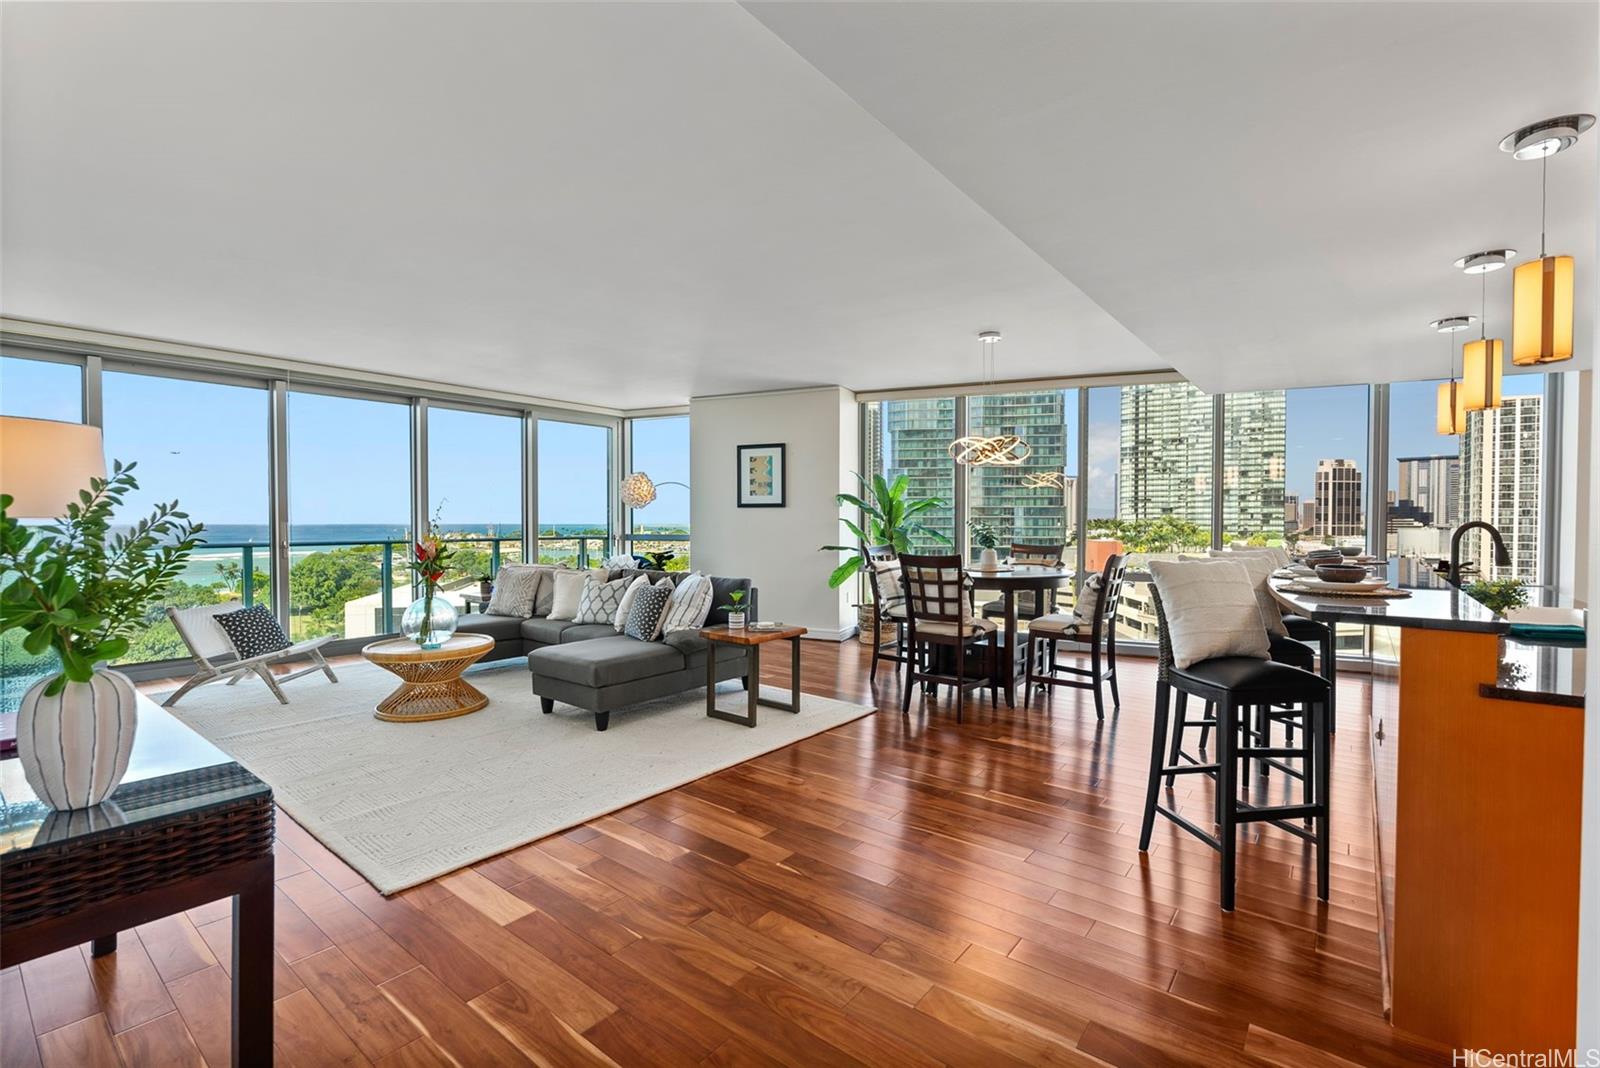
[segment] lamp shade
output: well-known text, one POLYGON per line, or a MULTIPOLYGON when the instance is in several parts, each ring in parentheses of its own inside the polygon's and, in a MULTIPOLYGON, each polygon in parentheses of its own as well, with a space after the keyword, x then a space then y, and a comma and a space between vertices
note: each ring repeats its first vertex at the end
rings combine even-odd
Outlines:
POLYGON ((627 507, 636 509, 646 507, 656 499, 656 487, 648 475, 642 472, 634 472, 626 476, 621 483, 621 499, 627 507))
POLYGON ((1465 410, 1470 411, 1501 407, 1502 401, 1502 368, 1503 344, 1501 339, 1480 339, 1466 344, 1463 348, 1463 368, 1462 387, 1465 410))
POLYGON ((1546 256, 1517 266, 1513 275, 1513 316, 1512 363, 1521 366, 1569 360, 1573 354, 1574 288, 1574 259, 1570 256, 1546 256))
POLYGON ((1466 427, 1465 390, 1457 380, 1453 379, 1438 385, 1436 419, 1436 429, 1440 435, 1455 435, 1463 433, 1466 427))
POLYGON ((91 478, 106 478, 101 429, 87 424, 16 417, 0 417, 0 492, 15 498, 7 513, 18 519, 48 519, 63 516, 69 503, 77 503, 81 491, 89 488, 91 478))

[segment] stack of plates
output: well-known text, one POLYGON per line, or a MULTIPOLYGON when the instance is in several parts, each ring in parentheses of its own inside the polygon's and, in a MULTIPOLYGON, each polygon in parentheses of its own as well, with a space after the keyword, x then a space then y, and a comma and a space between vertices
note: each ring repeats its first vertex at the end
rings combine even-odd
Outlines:
POLYGON ((1382 578, 1370 578, 1354 582, 1330 582, 1314 577, 1295 578, 1294 586, 1308 591, 1342 593, 1348 594, 1370 592, 1388 586, 1387 580, 1382 578))

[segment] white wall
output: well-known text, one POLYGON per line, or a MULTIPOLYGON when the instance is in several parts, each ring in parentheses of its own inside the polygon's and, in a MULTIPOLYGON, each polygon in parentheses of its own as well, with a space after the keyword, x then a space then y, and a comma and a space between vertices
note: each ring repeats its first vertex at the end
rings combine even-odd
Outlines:
POLYGON ((856 616, 850 603, 854 584, 830 591, 826 581, 842 556, 817 551, 823 544, 848 544, 851 539, 836 520, 844 513, 833 499, 838 492, 856 490, 852 472, 858 464, 858 410, 853 393, 838 387, 691 400, 691 467, 694 568, 717 576, 751 577, 758 589, 760 618, 805 625, 814 637, 841 640, 852 635, 856 616), (740 508, 736 506, 736 449, 740 444, 786 443, 787 506, 783 508, 740 508))

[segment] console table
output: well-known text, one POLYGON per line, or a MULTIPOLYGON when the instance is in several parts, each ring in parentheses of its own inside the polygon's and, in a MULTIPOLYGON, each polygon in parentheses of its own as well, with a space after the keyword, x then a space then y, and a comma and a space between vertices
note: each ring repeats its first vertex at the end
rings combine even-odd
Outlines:
POLYGON ((271 1065, 273 1057, 272 1020, 274 901, 273 871, 274 810, 271 789, 149 699, 140 696, 135 740, 126 777, 108 801, 89 809, 55 812, 36 799, 16 759, 0 761, 0 967, 5 968, 90 941, 94 957, 115 952, 118 932, 222 898, 233 897, 232 1065, 271 1065))

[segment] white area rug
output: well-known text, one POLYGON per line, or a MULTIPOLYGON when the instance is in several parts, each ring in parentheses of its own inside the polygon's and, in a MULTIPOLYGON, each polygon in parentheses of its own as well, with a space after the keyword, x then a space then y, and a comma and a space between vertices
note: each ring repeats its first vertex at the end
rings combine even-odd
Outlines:
MULTIPOLYGON (((337 686, 315 675, 285 685, 291 704, 281 707, 258 682, 207 685, 185 696, 171 712, 273 787, 278 804, 383 893, 390 894, 869 714, 872 708, 803 693, 800 714, 762 707, 755 730, 705 717, 703 687, 614 712, 606 732, 595 731, 592 714, 558 702, 553 715, 541 714, 525 665, 519 661, 471 669, 465 677, 491 699, 486 709, 459 718, 419 723, 385 723, 372 717, 374 704, 398 685, 396 677, 368 663, 336 666, 337 686)), ((742 711, 746 694, 736 680, 719 687, 719 707, 742 711)), ((764 687, 765 695, 785 699, 788 692, 764 687)))

